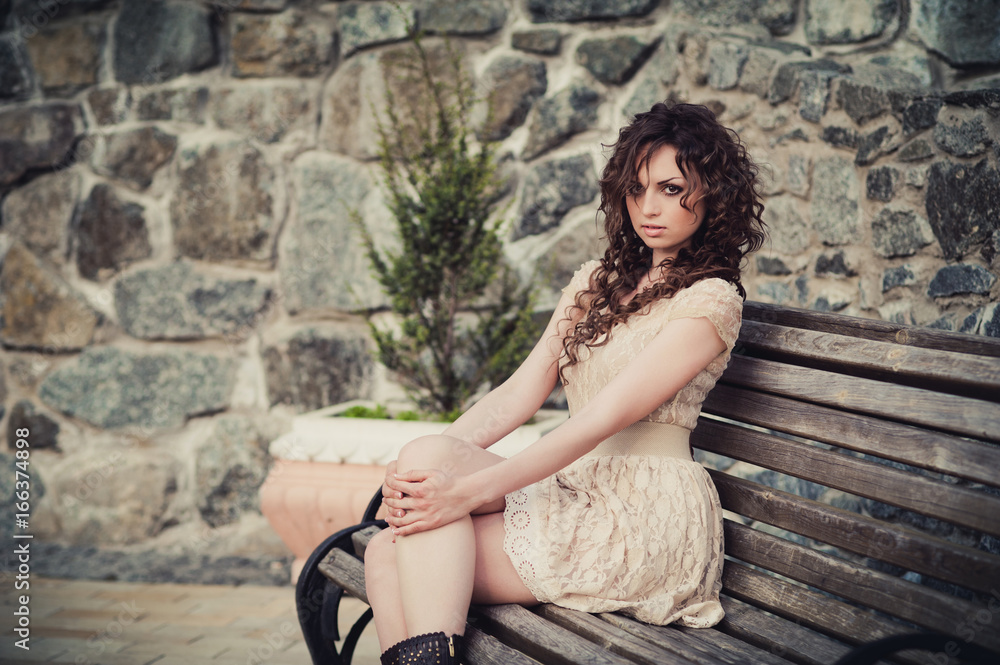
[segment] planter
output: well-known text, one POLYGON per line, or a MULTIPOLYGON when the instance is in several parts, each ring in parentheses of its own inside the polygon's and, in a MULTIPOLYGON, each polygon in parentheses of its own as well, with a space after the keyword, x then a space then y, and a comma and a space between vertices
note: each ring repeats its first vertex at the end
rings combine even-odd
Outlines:
MULTIPOLYGON (((261 489, 260 499, 262 512, 273 528, 295 555, 292 567, 292 580, 294 584, 307 557, 326 537, 343 528, 357 523, 384 477, 386 464, 396 458, 403 444, 420 436, 441 433, 449 423, 336 417, 344 410, 358 404, 372 406, 370 402, 357 400, 325 408, 294 417, 292 431, 271 442, 269 450, 275 461, 261 489)), ((522 426, 489 449, 507 457, 516 453, 562 422, 568 415, 563 411, 541 411, 534 423, 522 426)))

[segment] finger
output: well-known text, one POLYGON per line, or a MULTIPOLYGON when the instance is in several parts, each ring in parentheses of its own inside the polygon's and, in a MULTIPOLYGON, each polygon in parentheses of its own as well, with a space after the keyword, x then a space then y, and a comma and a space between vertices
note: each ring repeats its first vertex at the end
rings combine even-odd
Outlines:
POLYGON ((414 469, 404 472, 398 472, 393 475, 394 480, 409 482, 422 482, 439 473, 438 471, 431 469, 414 469))

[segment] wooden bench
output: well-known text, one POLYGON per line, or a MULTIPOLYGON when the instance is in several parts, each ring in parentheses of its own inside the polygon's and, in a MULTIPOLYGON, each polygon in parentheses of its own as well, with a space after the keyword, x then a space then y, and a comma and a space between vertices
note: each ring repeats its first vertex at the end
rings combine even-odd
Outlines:
MULTIPOLYGON (((650 626, 617 614, 592 615, 548 605, 472 607, 467 632, 467 663, 731 664, 742 663, 829 665, 848 655, 855 647, 899 635, 932 634, 903 638, 908 646, 937 639, 940 652, 907 650, 890 657, 901 663, 1000 662, 1000 394, 1000 340, 747 302, 741 334, 731 364, 709 397, 691 441, 697 458, 725 470, 710 470, 725 510, 724 620, 712 629, 650 626)), ((378 493, 362 523, 332 536, 314 552, 297 584, 300 621, 315 664, 347 663, 369 615, 361 618, 337 652, 337 604, 343 592, 365 600, 362 553, 369 537, 385 524, 374 521, 378 493)))

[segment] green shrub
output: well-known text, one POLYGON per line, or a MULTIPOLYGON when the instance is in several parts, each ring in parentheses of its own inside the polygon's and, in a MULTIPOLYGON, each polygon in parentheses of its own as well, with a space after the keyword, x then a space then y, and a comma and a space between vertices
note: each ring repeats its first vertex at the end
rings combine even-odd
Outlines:
POLYGON ((400 244, 399 250, 380 251, 369 231, 359 223, 372 268, 400 322, 398 332, 369 323, 381 362, 393 371, 421 409, 453 418, 484 385, 494 386, 506 379, 526 356, 540 331, 532 319, 533 289, 521 287, 515 274, 505 263, 500 232, 503 217, 495 214, 504 187, 497 171, 493 142, 477 143, 474 130, 466 124, 476 100, 474 85, 460 58, 447 43, 444 68, 434 64, 419 37, 412 38, 414 57, 400 63, 413 85, 401 101, 394 96, 388 83, 385 118, 379 117, 379 157, 385 190, 400 244))

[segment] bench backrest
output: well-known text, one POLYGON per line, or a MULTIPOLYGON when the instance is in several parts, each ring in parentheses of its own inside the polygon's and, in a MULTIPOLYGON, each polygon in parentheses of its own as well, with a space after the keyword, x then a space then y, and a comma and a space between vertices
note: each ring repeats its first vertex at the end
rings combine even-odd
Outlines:
MULTIPOLYGON (((710 469, 727 515, 724 592, 733 599, 731 613, 747 603, 808 627, 803 636, 819 633, 854 643, 914 630, 914 626, 953 636, 956 654, 969 641, 1000 652, 1000 428, 1000 340, 747 302, 737 351, 718 386, 710 393, 692 440, 697 455, 710 469)), ((766 648, 771 640, 766 620, 751 639, 766 648)), ((822 639, 809 648, 823 650, 822 639)))

